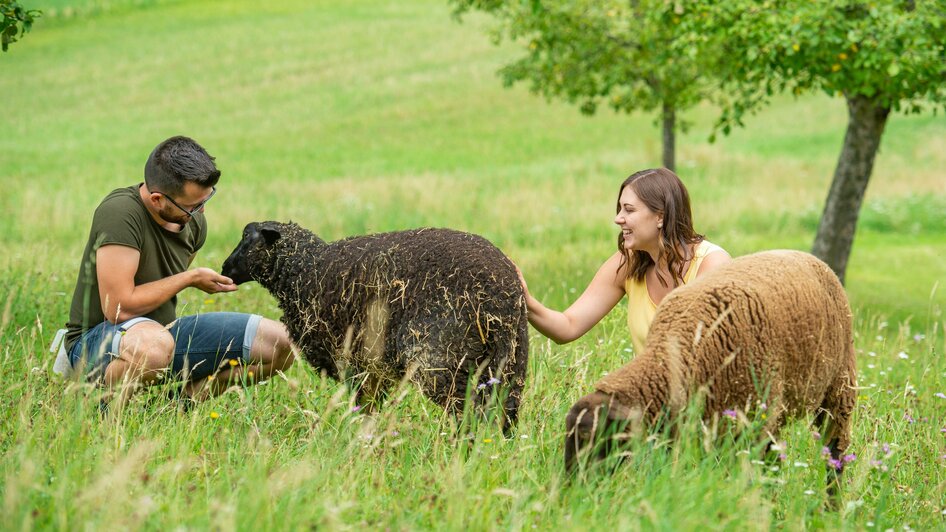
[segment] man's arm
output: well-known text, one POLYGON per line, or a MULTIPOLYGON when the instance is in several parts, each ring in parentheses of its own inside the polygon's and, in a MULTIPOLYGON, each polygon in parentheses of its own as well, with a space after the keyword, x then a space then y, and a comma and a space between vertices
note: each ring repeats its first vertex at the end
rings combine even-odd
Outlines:
POLYGON ((135 317, 144 315, 159 307, 185 288, 194 287, 208 293, 227 292, 238 289, 230 278, 221 275, 208 268, 199 268, 182 272, 166 278, 136 286, 133 281, 139 265, 140 253, 137 249, 121 245, 106 245, 99 248, 96 253, 96 266, 100 300, 105 318, 115 324, 135 317))

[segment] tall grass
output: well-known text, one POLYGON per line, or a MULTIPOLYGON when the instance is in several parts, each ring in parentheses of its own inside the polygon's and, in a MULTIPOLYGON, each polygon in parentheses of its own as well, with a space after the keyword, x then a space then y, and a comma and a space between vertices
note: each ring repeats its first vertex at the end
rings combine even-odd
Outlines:
MULTIPOLYGON (((601 376, 632 357, 621 307, 578 342, 559 347, 532 332, 529 374, 518 429, 509 440, 488 424, 465 429, 413 390, 372 416, 353 411, 348 390, 300 365, 261 386, 237 389, 183 414, 170 407, 159 389, 137 396, 112 423, 99 419, 97 390, 53 376, 47 343, 64 320, 93 209, 108 190, 140 181, 144 158, 157 142, 173 134, 191 134, 216 156, 224 178, 207 213, 212 233, 194 265, 218 268, 248 221, 292 219, 328 238, 430 225, 475 231, 495 242, 522 267, 533 293, 559 309, 573 301, 614 246, 613 205, 623 177, 660 161, 659 133, 651 117, 602 114, 588 119, 564 104, 542 101, 520 87, 505 90, 494 73, 516 50, 488 42, 489 19, 473 17, 457 25, 441 1, 357 2, 49 2, 39 6, 61 9, 0 58, 4 115, 0 149, 0 234, 4 234, 0 265, 0 375, 2 528, 349 528, 598 529, 939 528, 946 517, 946 397, 943 327, 946 239, 941 168, 946 167, 946 127, 940 117, 892 117, 865 205, 846 280, 855 318, 861 387, 849 465, 838 511, 825 508, 823 444, 802 421, 785 427, 783 461, 762 462, 756 439, 726 436, 738 420, 717 420, 718 438, 704 439, 702 425, 690 418, 689 435, 672 444, 660 436, 641 445, 613 475, 593 475, 567 486, 562 476, 563 420, 569 406, 601 376)), ((711 145, 705 141, 715 110, 701 107, 690 113, 695 128, 681 138, 679 172, 690 188, 698 230, 737 255, 774 247, 809 248, 846 124, 841 99, 779 99, 733 135, 711 145)), ((181 314, 225 309, 279 316, 273 298, 251 283, 233 294, 210 296, 189 289, 180 295, 181 314)))

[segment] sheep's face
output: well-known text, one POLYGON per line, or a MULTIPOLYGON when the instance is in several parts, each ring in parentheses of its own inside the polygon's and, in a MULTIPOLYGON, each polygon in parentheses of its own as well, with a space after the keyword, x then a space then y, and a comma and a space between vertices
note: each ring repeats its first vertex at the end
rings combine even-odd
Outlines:
POLYGON ((631 408, 621 403, 616 397, 599 391, 597 391, 582 398, 572 406, 566 418, 565 459, 566 473, 573 474, 578 469, 581 455, 585 455, 593 461, 603 460, 611 453, 625 445, 630 438, 637 437, 642 433, 643 414, 640 408, 631 408))
POLYGON ((224 262, 221 273, 225 276, 230 277, 236 285, 254 280, 259 281, 261 277, 265 276, 272 255, 271 251, 276 242, 281 238, 281 224, 274 222, 249 223, 244 229, 241 241, 230 255, 224 262))

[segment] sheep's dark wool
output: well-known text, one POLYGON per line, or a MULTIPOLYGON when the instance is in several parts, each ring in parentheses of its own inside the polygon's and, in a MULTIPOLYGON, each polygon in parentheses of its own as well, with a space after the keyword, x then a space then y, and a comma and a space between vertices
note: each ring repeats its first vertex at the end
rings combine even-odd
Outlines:
POLYGON ((381 401, 388 390, 405 378, 415 382, 430 399, 455 412, 462 410, 467 384, 475 376, 475 397, 485 399, 495 383, 509 391, 504 406, 505 419, 514 424, 527 371, 528 337, 525 299, 514 265, 494 245, 477 235, 444 229, 422 229, 353 237, 328 244, 309 231, 293 223, 264 222, 248 224, 239 245, 224 263, 222 273, 238 283, 256 280, 278 299, 289 334, 312 366, 335 378, 349 378, 358 388, 358 402, 371 405, 381 401))
MULTIPOLYGON (((810 254, 794 251, 772 251, 741 257, 686 286, 674 290, 658 307, 644 352, 594 385, 597 391, 580 399, 571 409, 566 419, 566 468, 573 469, 578 451, 588 446, 602 428, 651 423, 664 414, 677 415, 697 392, 704 398, 704 415, 709 419, 729 409, 745 410, 758 401, 767 402, 767 433, 774 435, 789 417, 814 414, 816 423, 827 425, 822 432, 834 458, 838 460, 850 443, 850 426, 856 398, 856 372, 851 313, 843 287, 831 269, 810 254)), ((607 453, 607 445, 600 446, 599 453, 607 453)))

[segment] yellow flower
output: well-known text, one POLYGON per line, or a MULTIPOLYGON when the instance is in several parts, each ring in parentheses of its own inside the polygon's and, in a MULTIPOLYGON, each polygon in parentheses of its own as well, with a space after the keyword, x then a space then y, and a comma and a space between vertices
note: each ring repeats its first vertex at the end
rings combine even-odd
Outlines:
POLYGON ((212 419, 216 419, 219 418, 219 414, 215 411, 212 411, 210 414, 210 418, 212 419))
POLYGON ((232 367, 234 367, 238 364, 237 360, 233 359, 230 359, 229 361, 229 365, 232 367))
POLYGON ((490 438, 486 438, 482 441, 484 441, 484 443, 491 443, 493 440, 490 438))
POLYGON ((252 371, 248 371, 248 376, 249 378, 253 378, 254 376, 254 372, 252 371))
POLYGON ((832 72, 836 72, 840 70, 841 69, 841 65, 836 63, 834 64, 833 64, 831 68, 832 72))
POLYGON ((204 304, 211 304, 215 301, 214 300, 209 298, 204 300, 204 304))
POLYGON ((847 59, 847 54, 842 52, 838 56, 839 59, 842 60, 842 61, 847 59))
POLYGON ((766 414, 764 413, 761 414, 761 419, 764 420, 767 418, 766 414))
POLYGON ((792 49, 796 52, 798 52, 800 49, 800 45, 796 43, 792 45, 792 49))
POLYGON ((215 379, 215 376, 213 375, 211 375, 206 378, 208 379, 206 380, 211 381, 215 379))

